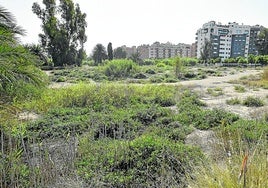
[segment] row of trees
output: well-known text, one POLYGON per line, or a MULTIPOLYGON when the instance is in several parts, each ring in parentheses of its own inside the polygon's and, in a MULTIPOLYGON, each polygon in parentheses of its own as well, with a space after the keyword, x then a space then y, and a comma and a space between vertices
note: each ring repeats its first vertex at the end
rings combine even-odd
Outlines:
MULTIPOLYGON (((41 49, 38 54, 44 53, 40 57, 50 57, 55 66, 72 65, 81 65, 83 59, 85 58, 86 54, 84 50, 84 44, 87 39, 85 32, 87 25, 85 18, 86 18, 86 14, 82 13, 78 4, 74 4, 72 0, 60 0, 58 4, 56 0, 43 0, 44 8, 43 8, 37 3, 33 3, 32 10, 41 20, 43 33, 39 34, 41 45, 41 49)), ((109 43, 106 49, 102 44, 97 44, 93 50, 92 57, 96 65, 97 64, 101 64, 104 59, 112 60, 113 58, 120 59, 126 59, 127 53, 120 47, 113 50, 112 43, 109 43)), ((268 29, 264 27, 261 31, 256 42, 256 46, 258 49, 259 55, 264 55, 268 54, 268 29)), ((211 62, 218 61, 218 59, 213 59, 212 49, 212 45, 210 41, 206 40, 201 51, 201 60, 206 63, 211 62)), ((129 58, 138 63, 141 62, 140 55, 137 51, 129 58)))
POLYGON ((233 63, 243 65, 252 64, 265 66, 268 65, 268 55, 261 55, 255 56, 251 54, 252 55, 249 55, 246 59, 245 57, 229 58, 225 60, 224 61, 223 63, 231 64, 233 63))
MULTIPOLYGON (((108 59, 108 60, 119 59, 123 59, 127 58, 127 52, 121 47, 119 47, 113 50, 112 45, 112 43, 110 42, 107 47, 107 52, 105 48, 102 44, 97 44, 94 48, 92 53, 92 57, 94 61, 95 65, 102 64, 102 61, 108 59)), ((131 55, 130 59, 137 63, 141 62, 142 61, 140 57, 140 53, 138 52, 132 54, 131 55)))

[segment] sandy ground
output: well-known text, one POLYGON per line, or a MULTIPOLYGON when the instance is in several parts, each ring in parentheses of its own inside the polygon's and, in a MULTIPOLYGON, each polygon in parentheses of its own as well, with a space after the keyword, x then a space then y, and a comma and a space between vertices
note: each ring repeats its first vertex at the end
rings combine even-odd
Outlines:
POLYGON ((256 89, 243 86, 247 90, 243 93, 236 92, 234 88, 235 84, 227 83, 232 80, 237 80, 243 76, 256 75, 262 72, 258 70, 244 70, 243 72, 239 72, 233 75, 229 74, 222 77, 209 77, 205 79, 201 80, 197 80, 185 81, 179 83, 183 85, 191 88, 195 91, 199 93, 201 97, 201 100, 205 102, 208 106, 208 108, 222 108, 226 110, 240 115, 245 118, 259 118, 255 116, 260 116, 268 110, 268 99, 267 101, 268 90, 260 88, 256 89), (265 101, 265 106, 256 108, 257 107, 248 107, 241 105, 230 105, 226 104, 226 100, 230 99, 235 98, 242 100, 248 96, 259 97, 265 101), (207 91, 208 88, 222 88, 223 95, 215 97, 209 94, 207 91))
MULTIPOLYGON (((262 89, 261 88, 255 89, 243 86, 247 89, 244 93, 240 93, 236 92, 234 88, 235 84, 227 83, 232 80, 237 80, 244 76, 255 75, 262 73, 257 70, 245 70, 245 71, 237 73, 233 75, 228 74, 222 77, 209 77, 203 80, 196 80, 179 82, 183 85, 192 89, 200 94, 202 100, 207 104, 209 109, 217 108, 221 108, 239 115, 244 118, 255 119, 262 118, 264 113, 268 113, 268 100, 267 98, 268 94, 268 90, 262 89), (258 97, 265 101, 265 106, 261 107, 248 107, 241 105, 230 105, 226 104, 226 100, 233 98, 237 98, 241 100, 249 96, 258 97), (207 91, 208 88, 221 88, 224 94, 216 97, 209 94, 207 91)), ((194 145, 200 147, 203 152, 208 156, 213 157, 215 151, 215 147, 219 142, 214 132, 210 130, 200 130, 196 129, 190 134, 186 138, 185 143, 189 145, 194 145)))

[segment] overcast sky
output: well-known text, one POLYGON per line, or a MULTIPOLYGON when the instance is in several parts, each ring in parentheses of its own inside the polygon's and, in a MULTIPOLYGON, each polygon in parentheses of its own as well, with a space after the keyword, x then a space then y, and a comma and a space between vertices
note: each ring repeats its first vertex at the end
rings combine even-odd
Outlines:
MULTIPOLYGON (((86 13, 88 26, 86 32, 88 39, 85 45, 87 53, 90 54, 93 48, 97 43, 101 43, 106 47, 108 42, 112 42, 113 48, 124 45, 130 46, 144 44, 151 44, 156 41, 164 43, 168 41, 175 44, 180 43, 191 43, 195 42, 195 32, 205 23, 212 20, 226 24, 229 22, 238 22, 239 24, 252 25, 260 24, 268 28, 268 0, 72 0, 80 5, 82 12, 86 13)), ((27 36, 21 39, 23 43, 38 43, 38 35, 41 31, 41 21, 32 13, 31 9, 33 2, 38 2, 42 6, 42 0, 0 0, 0 5, 6 8, 16 17, 18 25, 22 26, 27 32, 27 36)))

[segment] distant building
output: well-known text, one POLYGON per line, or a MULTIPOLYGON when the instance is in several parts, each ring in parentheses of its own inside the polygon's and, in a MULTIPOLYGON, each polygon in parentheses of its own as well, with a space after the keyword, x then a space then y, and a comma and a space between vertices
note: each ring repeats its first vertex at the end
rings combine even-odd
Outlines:
POLYGON ((192 43, 192 45, 190 47, 190 57, 195 57, 198 55, 196 54, 197 48, 197 43, 192 43))
POLYGON ((187 44, 180 43, 176 45, 169 43, 171 42, 164 43, 154 42, 149 48, 149 58, 161 59, 164 58, 169 58, 177 56, 186 57, 190 57, 191 55, 191 45, 187 44))
POLYGON ((255 55, 258 53, 255 45, 255 41, 257 36, 261 29, 261 27, 257 25, 255 26, 244 25, 240 25, 236 22, 228 23, 228 25, 223 25, 214 21, 210 21, 210 22, 203 24, 202 28, 199 29, 196 34, 196 54, 199 59, 201 56, 201 51, 205 43, 206 38, 211 43, 212 49, 212 57, 215 58, 219 57, 223 60, 230 57, 240 57, 238 56, 247 57, 250 53, 255 55))

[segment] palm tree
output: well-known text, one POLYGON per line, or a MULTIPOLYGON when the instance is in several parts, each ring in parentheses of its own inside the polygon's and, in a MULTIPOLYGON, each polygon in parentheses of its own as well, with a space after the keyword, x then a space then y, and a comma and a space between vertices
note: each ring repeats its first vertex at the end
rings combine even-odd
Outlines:
POLYGON ((95 65, 101 64, 103 62, 101 61, 107 59, 107 54, 105 48, 102 44, 97 44, 93 50, 93 54, 92 56, 95 63, 95 65))
POLYGON ((19 26, 16 23, 15 17, 3 7, 1 5, 0 7, 0 27, 2 32, 0 36, 1 36, 1 42, 8 42, 13 41, 14 43, 14 39, 17 39, 15 35, 17 34, 21 35, 25 35, 25 30, 23 29, 19 26), (3 31, 9 32, 9 35, 7 36, 2 35, 3 33, 3 31))
POLYGON ((18 95, 18 88, 23 88, 27 84, 32 84, 38 86, 44 85, 44 73, 42 73, 40 69, 36 67, 37 57, 31 53, 21 45, 20 45, 16 35, 24 35, 24 31, 21 27, 17 26, 14 18, 4 7, 0 7, 0 97, 2 100, 7 98, 11 99, 13 94, 18 95))

